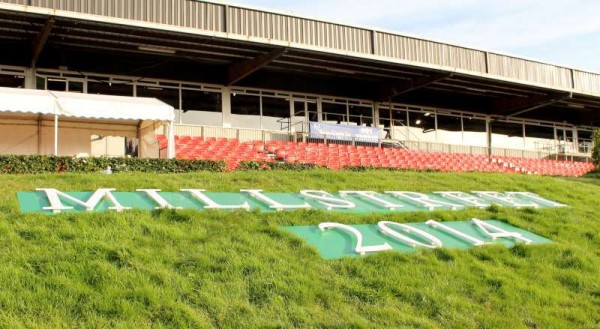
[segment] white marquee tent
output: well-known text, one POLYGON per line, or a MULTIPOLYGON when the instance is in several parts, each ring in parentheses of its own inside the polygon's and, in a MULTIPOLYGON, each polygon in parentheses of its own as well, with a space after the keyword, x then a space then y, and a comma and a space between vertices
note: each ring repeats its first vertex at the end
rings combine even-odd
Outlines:
POLYGON ((173 131, 174 108, 154 98, 127 97, 73 93, 11 88, 0 88, 0 153, 72 155, 90 152, 90 135, 120 136, 139 139, 139 156, 144 157, 158 157, 158 145, 153 132, 160 126, 166 124, 169 128, 167 152, 169 158, 174 157, 174 135, 173 131))

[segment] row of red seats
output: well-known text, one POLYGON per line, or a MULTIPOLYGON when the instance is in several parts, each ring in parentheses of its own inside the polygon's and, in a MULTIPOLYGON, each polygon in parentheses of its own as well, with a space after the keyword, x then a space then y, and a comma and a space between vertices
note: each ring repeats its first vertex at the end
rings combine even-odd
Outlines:
POLYGON ((267 142, 266 150, 275 154, 277 159, 289 162, 301 162, 315 163, 334 169, 338 169, 347 166, 364 166, 424 170, 434 170, 452 172, 476 171, 485 172, 509 172, 561 176, 581 176, 595 168, 592 163, 538 159, 534 159, 503 157, 490 157, 486 155, 455 154, 443 153, 432 153, 395 148, 387 148, 331 144, 322 144, 283 142, 267 142))
MULTIPOLYGON (((422 170, 432 170, 448 172, 466 172, 470 171, 489 172, 508 172, 560 176, 580 176, 594 169, 594 165, 590 163, 550 160, 546 159, 533 159, 480 155, 439 153, 432 153, 395 148, 385 148, 361 145, 357 146, 342 144, 332 144, 273 141, 265 143, 258 141, 240 143, 237 139, 176 136, 176 157, 186 159, 198 159, 225 160, 230 170, 236 169, 241 161, 284 161, 292 163, 314 163, 335 170, 339 170, 346 166, 367 166, 387 168, 422 170)), ((161 148, 165 148, 167 143, 165 136, 157 135, 161 148)))
POLYGON ((595 167, 592 163, 586 162, 578 162, 558 160, 546 159, 513 158, 509 157, 494 157, 493 160, 499 163, 502 163, 512 171, 531 174, 538 174, 556 176, 581 176, 595 169, 595 167))
MULTIPOLYGON (((225 161, 227 165, 228 170, 236 170, 241 161, 275 161, 264 152, 264 144, 261 142, 246 142, 240 143, 237 139, 217 138, 209 138, 182 136, 175 136, 176 158, 192 160, 206 160, 225 161)), ((167 141, 165 135, 156 135, 161 149, 167 148, 167 141)))

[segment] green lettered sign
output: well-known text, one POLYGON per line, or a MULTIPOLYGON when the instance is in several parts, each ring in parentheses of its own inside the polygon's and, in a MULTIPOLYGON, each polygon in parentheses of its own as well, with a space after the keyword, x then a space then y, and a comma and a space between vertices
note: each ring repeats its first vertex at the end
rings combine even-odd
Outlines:
MULTIPOLYGON (((414 247, 408 242, 401 240, 383 232, 379 225, 341 225, 353 227, 356 232, 346 228, 329 227, 323 230, 318 226, 286 226, 281 229, 290 232, 304 240, 310 245, 316 248, 324 259, 337 259, 345 257, 357 257, 361 255, 357 250, 357 246, 367 248, 377 246, 384 250, 392 250, 402 252, 413 252, 421 248, 430 248, 437 247, 463 249, 476 247, 478 240, 486 244, 498 244, 510 247, 517 243, 536 244, 544 244, 553 242, 548 239, 498 220, 483 220, 483 229, 473 221, 441 222, 443 228, 430 222, 426 223, 407 223, 408 227, 422 231, 434 237, 433 239, 427 237, 411 231, 406 231, 398 225, 386 225, 391 229, 407 238, 430 247, 418 246, 414 247), (507 235, 520 236, 520 238, 510 237, 499 237, 495 239, 485 232, 495 235, 507 235), (436 239, 441 242, 441 246, 435 246, 436 239), (448 228, 454 231, 450 234, 448 228), (360 246, 358 240, 363 240, 360 246), (389 248, 381 247, 387 244, 389 248)), ((371 254, 375 252, 366 252, 363 254, 371 254)), ((320 226, 328 226, 326 222, 320 226)))
POLYGON ((129 209, 139 209, 148 210, 161 208, 205 210, 210 209, 232 210, 237 209, 257 209, 261 211, 276 211, 306 209, 316 209, 354 214, 371 213, 386 213, 443 210, 459 210, 471 207, 485 208, 494 204, 499 206, 516 208, 531 207, 537 208, 556 207, 564 207, 564 205, 528 192, 497 192, 475 191, 470 194, 462 192, 436 192, 427 194, 405 191, 388 191, 381 193, 370 191, 342 191, 331 193, 324 191, 304 190, 299 193, 282 193, 264 192, 260 190, 242 190, 238 192, 209 192, 199 189, 185 189, 178 192, 165 192, 155 189, 146 189, 133 192, 119 192, 114 189, 99 189, 93 192, 64 192, 50 188, 30 192, 18 192, 21 213, 33 212, 48 213, 98 211, 121 211, 129 209))

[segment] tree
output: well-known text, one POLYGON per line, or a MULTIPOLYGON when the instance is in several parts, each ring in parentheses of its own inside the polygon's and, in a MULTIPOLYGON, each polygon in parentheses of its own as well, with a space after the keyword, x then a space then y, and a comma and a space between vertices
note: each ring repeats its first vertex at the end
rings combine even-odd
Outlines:
POLYGON ((592 160, 595 165, 600 165, 600 129, 596 129, 593 133, 593 141, 592 156, 592 160))

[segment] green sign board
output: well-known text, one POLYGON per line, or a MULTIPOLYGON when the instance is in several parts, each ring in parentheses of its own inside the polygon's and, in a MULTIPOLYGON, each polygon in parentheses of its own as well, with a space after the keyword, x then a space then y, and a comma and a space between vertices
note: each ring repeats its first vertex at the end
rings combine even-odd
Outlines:
POLYGON ((312 190, 304 190, 299 193, 271 193, 256 189, 242 190, 238 192, 209 192, 199 189, 184 189, 178 192, 165 192, 155 189, 145 189, 132 192, 120 192, 113 189, 101 189, 91 192, 64 192, 50 188, 29 192, 19 192, 18 196, 21 212, 55 213, 66 212, 109 211, 122 211, 130 209, 148 210, 165 208, 172 209, 193 209, 200 210, 213 209, 228 210, 243 209, 247 210, 256 209, 263 211, 276 211, 306 209, 320 209, 326 211, 357 214, 366 213, 386 213, 443 210, 459 210, 471 207, 486 208, 494 204, 500 206, 517 208, 530 207, 538 208, 557 207, 564 207, 564 205, 529 192, 506 192, 474 191, 469 193, 461 192, 435 192, 427 194, 405 191, 388 191, 380 193, 371 191, 340 191, 336 193, 312 190))
POLYGON ((473 219, 469 221, 441 222, 429 221, 425 223, 414 223, 402 224, 390 222, 381 222, 376 225, 347 225, 336 223, 323 223, 317 226, 286 226, 281 229, 292 233, 305 241, 316 249, 324 259, 337 259, 345 257, 354 257, 389 250, 401 252, 413 252, 419 249, 427 248, 431 249, 440 248, 466 249, 489 244, 498 244, 510 247, 517 243, 532 244, 542 244, 551 243, 552 241, 540 236, 498 220, 483 220, 473 219))

